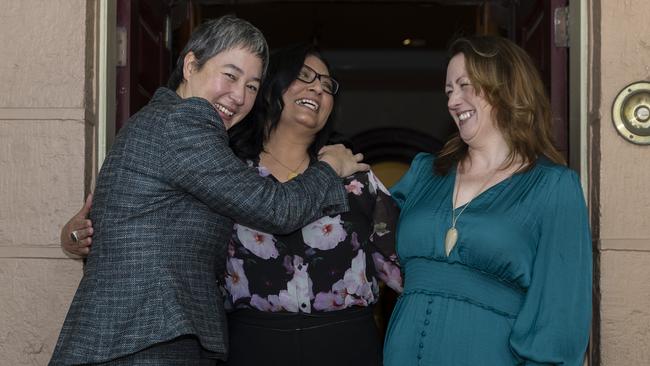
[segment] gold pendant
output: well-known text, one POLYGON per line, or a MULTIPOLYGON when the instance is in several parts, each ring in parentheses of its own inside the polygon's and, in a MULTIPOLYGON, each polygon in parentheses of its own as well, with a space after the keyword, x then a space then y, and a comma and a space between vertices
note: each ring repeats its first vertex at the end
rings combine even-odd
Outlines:
POLYGON ((456 228, 454 227, 450 227, 447 232, 446 234, 445 241, 445 251, 447 256, 449 256, 457 241, 458 237, 458 232, 456 228))
POLYGON ((293 172, 290 172, 287 176, 287 180, 290 180, 298 176, 298 174, 297 173, 292 171, 293 172))

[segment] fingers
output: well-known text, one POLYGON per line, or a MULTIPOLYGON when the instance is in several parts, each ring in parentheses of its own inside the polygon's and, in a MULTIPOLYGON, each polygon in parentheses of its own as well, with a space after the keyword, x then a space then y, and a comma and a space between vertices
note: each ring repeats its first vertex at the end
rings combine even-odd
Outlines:
MULTIPOLYGON (((77 240, 73 240, 71 241, 77 241, 75 242, 80 243, 85 240, 92 237, 93 230, 92 226, 90 226, 83 229, 75 230, 71 232, 71 239, 72 239, 73 235, 73 232, 76 236, 77 240)), ((89 221, 91 220, 86 220, 89 221)))
POLYGON ((358 163, 357 166, 357 171, 369 171, 370 169, 370 165, 365 163, 358 163))
POLYGON ((93 195, 91 192, 87 197, 84 203, 84 204, 80 210, 75 216, 75 217, 82 218, 87 218, 88 215, 92 206, 92 201, 93 195))
POLYGON ((84 206, 85 209, 86 207, 88 211, 89 211, 92 205, 93 194, 91 191, 87 197, 84 206))
POLYGON ((75 255, 82 256, 87 256, 90 250, 92 238, 88 238, 75 243, 71 241, 70 242, 66 242, 62 244, 62 248, 67 252, 75 255))
POLYGON ((364 157, 362 153, 353 154, 352 151, 341 144, 333 145, 324 146, 319 152, 319 160, 326 162, 335 170, 340 177, 345 177, 353 174, 359 171, 368 171, 370 168, 368 164, 362 163, 364 157))
POLYGON ((329 153, 332 154, 348 154, 352 155, 352 151, 343 145, 341 144, 335 144, 333 145, 326 145, 321 148, 318 153, 319 156, 325 154, 329 153))
POLYGON ((89 228, 77 230, 70 231, 69 239, 62 242, 62 246, 64 250, 75 255, 84 256, 88 254, 92 243, 92 238, 93 228, 89 226, 89 228))
POLYGON ((332 145, 326 145, 321 148, 318 153, 319 155, 327 152, 328 151, 335 149, 346 148, 341 144, 336 144, 332 145))
POLYGON ((92 192, 86 199, 81 209, 66 223, 62 229, 60 238, 62 247, 65 251, 75 255, 82 256, 88 255, 92 241, 92 236, 94 232, 92 225, 92 221, 87 218, 92 206, 92 192))

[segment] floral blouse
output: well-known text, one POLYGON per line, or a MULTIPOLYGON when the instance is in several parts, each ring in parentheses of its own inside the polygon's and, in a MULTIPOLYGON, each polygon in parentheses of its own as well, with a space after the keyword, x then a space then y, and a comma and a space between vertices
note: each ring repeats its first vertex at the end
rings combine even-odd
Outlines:
MULTIPOLYGON (((228 293, 228 307, 249 308, 272 312, 320 312, 344 309, 353 306, 367 306, 377 301, 379 279, 398 292, 402 291, 402 279, 395 252, 395 231, 399 210, 388 191, 372 172, 361 172, 345 179, 344 183, 348 194, 351 211, 335 216, 326 216, 288 235, 272 235, 235 223, 229 249, 225 286, 228 293)), ((256 166, 260 174, 275 179, 266 168, 249 160, 249 165, 256 166)))

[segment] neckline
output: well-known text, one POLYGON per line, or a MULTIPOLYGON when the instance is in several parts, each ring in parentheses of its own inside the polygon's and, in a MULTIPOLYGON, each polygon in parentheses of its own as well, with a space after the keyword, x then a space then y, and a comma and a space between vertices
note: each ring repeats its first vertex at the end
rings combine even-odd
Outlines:
MULTIPOLYGON (((282 183, 275 175, 273 175, 269 168, 261 164, 261 160, 259 156, 259 155, 254 159, 250 159, 253 163, 256 168, 262 168, 266 170, 269 174, 267 175, 277 182, 282 183)), ((314 161, 311 156, 308 156, 307 163, 307 170, 314 162, 314 161)), ((290 181, 287 181, 283 183, 289 182, 290 181)))
MULTIPOLYGON (((472 199, 457 207, 451 207, 452 211, 455 211, 459 209, 462 209, 470 203, 474 202, 474 207, 482 201, 484 196, 490 195, 499 187, 512 180, 514 176, 520 173, 515 173, 510 175, 504 179, 488 187, 481 192, 472 199)), ((451 174, 452 186, 451 190, 452 202, 453 203, 454 190, 456 185, 457 175, 458 163, 456 163, 451 174)))

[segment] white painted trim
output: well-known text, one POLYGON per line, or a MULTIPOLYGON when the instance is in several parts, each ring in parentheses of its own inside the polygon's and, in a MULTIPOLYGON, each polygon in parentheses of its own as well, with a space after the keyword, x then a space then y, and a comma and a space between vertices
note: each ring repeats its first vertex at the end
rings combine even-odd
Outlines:
POLYGON ((99 171, 115 135, 115 52, 116 2, 109 0, 100 0, 99 29, 99 68, 98 83, 99 87, 98 94, 98 113, 97 138, 97 161, 95 165, 99 171))
POLYGON ((571 1, 569 5, 570 47, 569 66, 570 70, 569 91, 570 107, 569 105, 570 157, 569 166, 579 172, 582 187, 587 201, 589 193, 589 162, 588 117, 588 28, 588 19, 587 14, 588 0, 571 1))
POLYGON ((581 182, 584 190, 587 192, 589 173, 589 161, 588 110, 588 55, 588 10, 588 0, 580 0, 580 43, 579 47, 580 53, 580 80, 581 78, 580 88, 580 171, 585 173, 581 175, 581 182))

